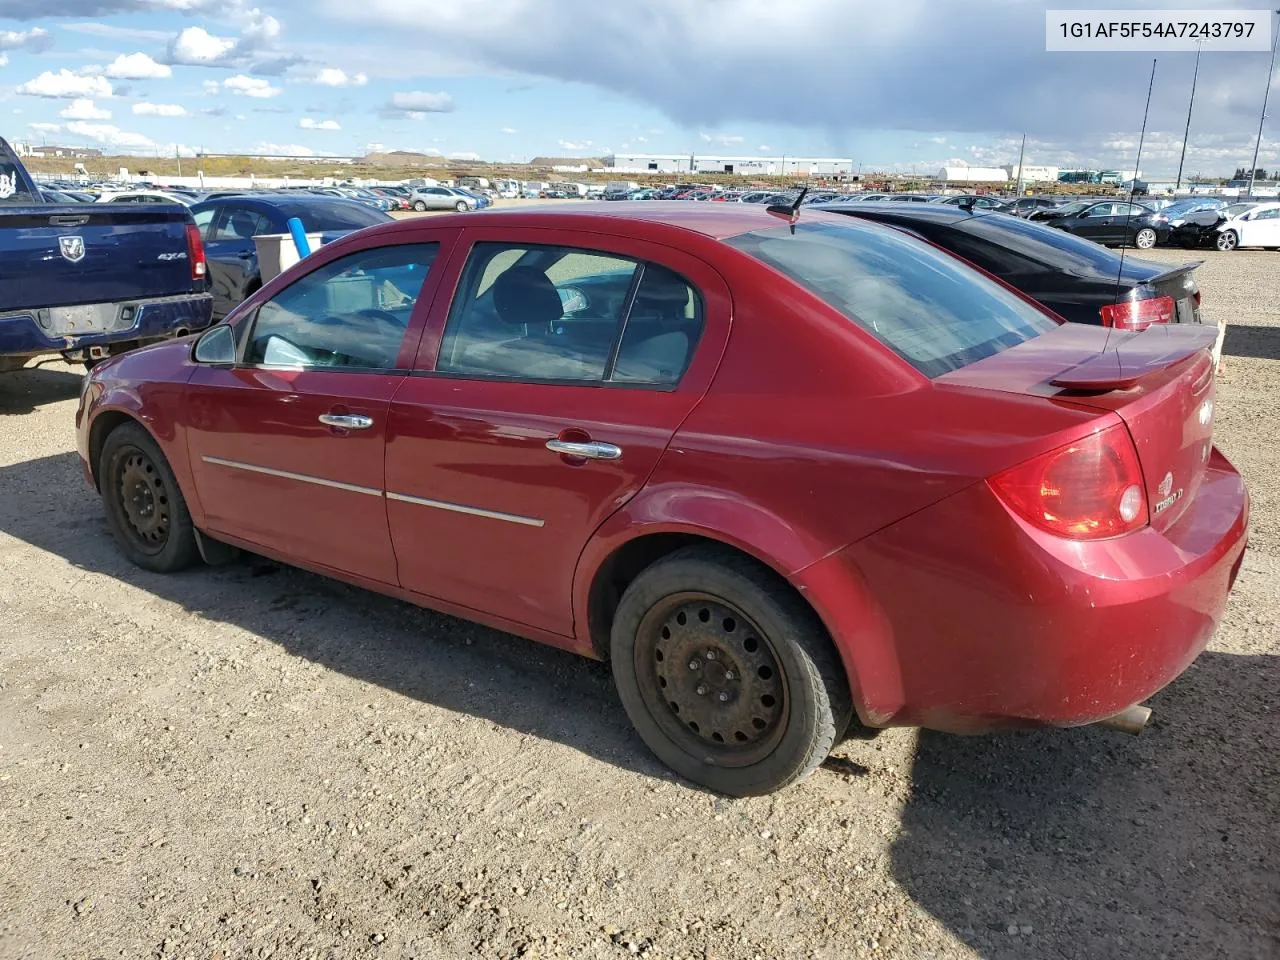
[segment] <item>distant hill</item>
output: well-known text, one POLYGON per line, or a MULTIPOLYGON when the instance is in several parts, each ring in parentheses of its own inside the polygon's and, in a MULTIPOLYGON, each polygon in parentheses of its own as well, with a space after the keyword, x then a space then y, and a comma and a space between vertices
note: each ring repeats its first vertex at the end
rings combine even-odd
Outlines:
POLYGON ((589 169, 597 169, 604 166, 604 158, 576 157, 535 157, 528 166, 551 168, 557 166, 585 166, 589 169))
POLYGON ((447 165, 447 161, 442 157, 411 151, 396 150, 394 151, 369 153, 364 157, 364 162, 369 165, 385 167, 441 167, 447 165))

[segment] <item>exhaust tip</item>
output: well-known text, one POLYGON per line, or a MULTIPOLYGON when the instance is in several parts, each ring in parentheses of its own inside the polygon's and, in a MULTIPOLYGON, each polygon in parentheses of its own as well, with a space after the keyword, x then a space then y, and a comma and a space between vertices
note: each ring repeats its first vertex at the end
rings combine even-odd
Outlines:
POLYGON ((1152 713, 1150 708, 1140 704, 1134 704, 1114 716, 1098 721, 1096 725, 1112 729, 1135 736, 1142 733, 1149 721, 1152 713))

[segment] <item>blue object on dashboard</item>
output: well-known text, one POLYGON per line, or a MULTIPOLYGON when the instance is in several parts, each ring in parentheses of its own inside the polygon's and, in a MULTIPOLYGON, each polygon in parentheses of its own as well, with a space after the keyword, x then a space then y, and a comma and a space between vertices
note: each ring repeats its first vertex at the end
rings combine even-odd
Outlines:
POLYGON ((311 253, 310 244, 304 226, 300 218, 292 217, 287 220, 287 224, 300 259, 306 257, 311 253))

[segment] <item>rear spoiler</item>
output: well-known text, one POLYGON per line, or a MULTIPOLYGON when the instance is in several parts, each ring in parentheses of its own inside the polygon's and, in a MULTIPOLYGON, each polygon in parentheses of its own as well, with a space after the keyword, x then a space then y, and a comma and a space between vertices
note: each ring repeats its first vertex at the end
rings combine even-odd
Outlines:
POLYGON ((1195 269, 1202 265, 1206 261, 1200 260, 1185 263, 1149 278, 1142 281, 1142 284, 1153 284, 1179 275, 1195 269))
POLYGON ((1215 325, 1154 325, 1145 330, 1127 334, 1113 347, 1054 377, 1050 382, 1054 386, 1077 391, 1109 391, 1129 388, 1144 378, 1182 362, 1202 351, 1211 353, 1216 343, 1218 331, 1215 325))

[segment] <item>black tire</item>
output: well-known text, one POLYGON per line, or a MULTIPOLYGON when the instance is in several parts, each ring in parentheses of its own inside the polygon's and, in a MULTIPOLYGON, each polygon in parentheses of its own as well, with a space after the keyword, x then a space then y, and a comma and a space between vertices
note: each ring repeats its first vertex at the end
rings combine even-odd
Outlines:
POLYGON ((106 438, 99 457, 97 475, 108 523, 119 546, 131 562, 145 569, 163 573, 176 572, 190 566, 199 556, 193 523, 174 474, 159 447, 145 429, 132 421, 116 427, 106 438))
POLYGON ((455 204, 455 210, 460 213, 463 212, 467 212, 469 209, 469 205, 466 201, 460 200, 455 204))
POLYGON ((734 796, 768 794, 805 778, 825 759, 847 728, 853 709, 842 663, 821 622, 809 607, 772 573, 750 559, 725 548, 697 546, 677 551, 644 570, 624 591, 612 624, 610 649, 614 678, 623 706, 640 736, 658 758, 684 778, 718 792, 734 796), (712 717, 703 729, 691 716, 712 717), (682 719, 677 699, 687 703, 682 719))
POLYGON ((1238 247, 1239 239, 1238 234, 1233 230, 1220 231, 1215 242, 1215 246, 1217 250, 1225 252, 1232 251, 1238 247))

